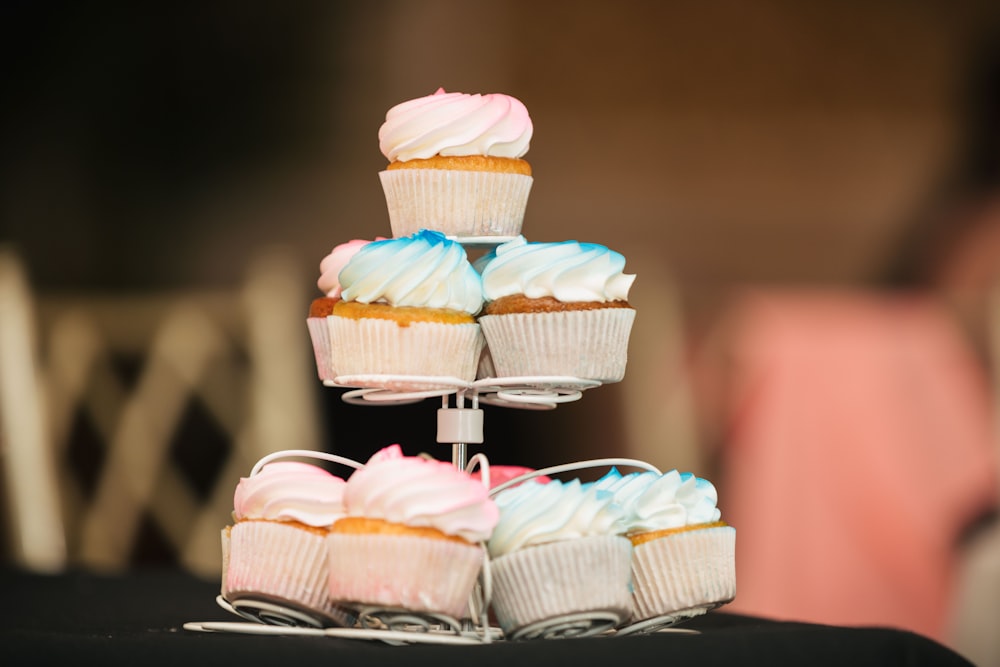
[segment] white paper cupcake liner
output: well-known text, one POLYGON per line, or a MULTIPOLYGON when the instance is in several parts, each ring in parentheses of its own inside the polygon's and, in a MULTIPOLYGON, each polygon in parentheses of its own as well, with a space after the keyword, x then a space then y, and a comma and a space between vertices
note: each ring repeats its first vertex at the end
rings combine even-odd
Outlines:
POLYGON ((373 374, 387 374, 456 377, 465 381, 474 381, 484 339, 478 324, 448 324, 417 322, 403 328, 393 321, 370 318, 355 319, 329 315, 327 321, 330 334, 332 364, 338 375, 373 374))
POLYGON ((492 378, 497 377, 491 354, 488 346, 484 344, 478 364, 476 376, 477 379, 492 378))
POLYGON ((610 383, 620 381, 625 375, 628 342, 636 311, 631 308, 603 308, 592 310, 545 313, 525 313, 480 316, 479 321, 488 345, 497 377, 537 375, 570 376, 610 383))
POLYGON ((331 598, 350 604, 403 609, 418 612, 440 613, 459 619, 470 617, 469 600, 483 562, 484 550, 478 545, 464 544, 451 540, 399 535, 334 533, 327 538, 330 567, 327 587, 331 598))
POLYGON ((633 549, 633 577, 634 595, 633 620, 638 621, 698 607, 713 606, 731 601, 735 596, 735 529, 729 525, 680 532, 640 544, 633 549))
POLYGON ((396 169, 380 171, 379 175, 384 191, 393 237, 407 236, 423 229, 429 229, 456 236, 516 236, 520 233, 533 177, 521 174, 435 169, 396 169))
POLYGON ((318 377, 321 381, 332 380, 336 375, 332 363, 330 338, 329 329, 325 317, 309 317, 307 321, 317 369, 318 377))
POLYGON ((529 547, 503 555, 491 561, 492 589, 492 608, 503 631, 508 634, 526 626, 567 615, 588 612, 604 612, 616 615, 619 623, 629 618, 632 605, 630 584, 632 547, 628 539, 615 536, 595 536, 529 547))
POLYGON ((288 524, 266 521, 246 521, 234 524, 229 532, 228 561, 223 589, 227 600, 232 601, 244 598, 269 599, 320 614, 330 620, 340 622, 345 618, 344 612, 332 602, 328 592, 328 559, 324 535, 288 524))

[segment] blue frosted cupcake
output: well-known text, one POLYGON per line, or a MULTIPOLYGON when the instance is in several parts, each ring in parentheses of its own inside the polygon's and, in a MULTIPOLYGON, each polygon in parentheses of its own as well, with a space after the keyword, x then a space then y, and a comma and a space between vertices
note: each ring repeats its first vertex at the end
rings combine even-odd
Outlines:
POLYGON ((717 506, 717 490, 708 480, 674 470, 661 474, 650 472, 633 473, 623 476, 615 469, 593 484, 595 488, 607 491, 624 512, 625 533, 633 545, 632 571, 634 591, 631 623, 659 619, 668 623, 699 615, 735 598, 735 529, 721 520, 721 513, 717 506))
POLYGON ((612 501, 611 494, 593 487, 587 488, 577 480, 565 483, 555 480, 545 483, 532 480, 501 491, 495 497, 501 516, 487 545, 491 557, 492 609, 505 635, 511 638, 529 638, 557 633, 590 634, 612 628, 629 618, 631 611, 630 567, 631 543, 623 535, 623 512, 612 501))
POLYGON ((480 276, 472 267, 462 246, 438 232, 423 230, 410 236, 376 241, 363 246, 340 271, 341 298, 327 319, 330 333, 332 364, 339 376, 373 375, 444 376, 465 381, 474 380, 483 344, 483 336, 475 317, 481 309, 483 301, 480 276))
POLYGON ((520 236, 499 246, 478 260, 476 266, 481 272, 485 306, 479 321, 486 339, 496 377, 531 376, 566 376, 604 382, 617 382, 623 378, 627 360, 627 347, 636 311, 628 302, 628 292, 636 276, 623 273, 625 260, 622 255, 598 244, 569 241, 550 243, 533 243, 520 236))

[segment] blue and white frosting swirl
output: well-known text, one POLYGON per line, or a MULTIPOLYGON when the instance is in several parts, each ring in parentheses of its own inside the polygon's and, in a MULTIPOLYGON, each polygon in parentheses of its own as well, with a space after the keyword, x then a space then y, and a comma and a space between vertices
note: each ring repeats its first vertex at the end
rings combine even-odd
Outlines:
POLYGON ((522 235, 500 245, 476 261, 475 268, 481 272, 484 295, 487 302, 506 296, 522 294, 530 298, 552 297, 562 302, 602 302, 627 300, 635 275, 624 273, 625 257, 599 244, 574 241, 550 242, 528 242, 522 235))
POLYGON ((474 316, 482 309, 483 297, 481 278, 472 266, 462 245, 435 231, 422 230, 410 236, 374 241, 361 248, 339 273, 342 300, 364 303, 384 303, 394 306, 420 307, 463 311, 474 316))
POLYGON ((499 492, 494 499, 500 511, 500 518, 487 544, 490 555, 494 558, 521 548, 563 540, 589 536, 621 535, 625 532, 623 509, 613 502, 613 494, 592 485, 584 485, 578 479, 564 483, 556 479, 545 483, 531 480, 499 492))
POLYGON ((717 506, 718 496, 715 486, 707 480, 693 475, 672 470, 661 475, 651 471, 631 473, 623 476, 615 467, 591 486, 595 488, 608 492, 624 512, 625 533, 632 534, 720 521, 721 513, 717 506))

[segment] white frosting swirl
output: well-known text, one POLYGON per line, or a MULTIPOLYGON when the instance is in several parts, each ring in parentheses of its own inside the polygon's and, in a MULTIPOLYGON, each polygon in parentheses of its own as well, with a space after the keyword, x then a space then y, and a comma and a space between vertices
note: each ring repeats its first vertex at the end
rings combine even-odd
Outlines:
POLYGON ((348 480, 345 490, 345 503, 348 515, 374 518, 414 527, 432 527, 446 534, 460 537, 470 542, 480 542, 486 540, 497 522, 498 510, 483 484, 449 463, 421 458, 403 456, 397 444, 373 455, 363 469, 355 471, 348 480))
POLYGON ((622 476, 617 469, 612 469, 609 473, 593 483, 594 487, 611 493, 616 503, 620 505, 625 513, 626 532, 630 534, 688 526, 720 520, 721 513, 717 506, 718 497, 717 490, 711 482, 693 475, 672 470, 661 475, 653 472, 632 473, 622 476))
POLYGON ((487 545, 492 558, 524 547, 587 536, 623 534, 625 529, 622 509, 614 503, 612 494, 591 485, 583 485, 578 479, 565 483, 555 480, 544 483, 531 480, 496 494, 495 500, 500 510, 500 518, 487 545))
POLYGON ((378 134, 381 151, 390 162, 429 158, 436 155, 449 156, 463 156, 478 155, 513 158, 521 158, 528 150, 534 128, 524 103, 506 94, 477 94, 447 93, 441 88, 433 94, 404 102, 389 109, 378 134))
POLYGON ((626 258, 602 245, 574 241, 552 242, 527 242, 523 236, 518 236, 483 256, 476 263, 476 268, 481 271, 484 295, 487 302, 506 296, 522 294, 530 298, 553 297, 562 302, 594 302, 625 301, 636 276, 623 273, 626 258))
POLYGON ((252 519, 279 521, 297 521, 314 527, 327 527, 345 515, 343 500, 345 485, 344 480, 319 467, 305 463, 284 461, 270 463, 262 467, 258 473, 250 477, 240 479, 234 494, 234 518, 238 521, 252 519))
POLYGON ((359 249, 339 274, 342 300, 364 303, 384 302, 390 305, 450 309, 476 315, 483 305, 481 278, 470 263, 462 245, 435 231, 422 230, 410 236, 371 242, 359 249))

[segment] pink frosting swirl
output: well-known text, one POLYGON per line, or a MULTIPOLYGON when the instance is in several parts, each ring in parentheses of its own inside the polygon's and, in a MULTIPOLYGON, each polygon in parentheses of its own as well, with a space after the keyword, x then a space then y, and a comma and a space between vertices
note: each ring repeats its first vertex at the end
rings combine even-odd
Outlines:
MULTIPOLYGON (((339 280, 340 271, 359 250, 372 241, 360 239, 355 239, 335 246, 320 262, 320 276, 316 284, 321 291, 329 297, 338 298, 341 293, 341 286, 339 280)), ((377 241, 386 239, 380 236, 373 239, 377 241)))
POLYGON ((345 485, 344 500, 348 515, 379 519, 414 527, 432 527, 446 534, 460 537, 471 542, 486 541, 498 521, 499 511, 482 483, 448 463, 416 457, 403 456, 398 445, 393 445, 378 452, 366 463, 365 467, 354 472, 345 485))
MULTIPOLYGON (((489 473, 491 489, 512 479, 536 471, 529 467, 514 465, 490 465, 489 473)), ((544 475, 538 475, 538 476, 530 478, 540 483, 550 482, 550 478, 544 475)), ((482 473, 479 469, 472 473, 473 479, 482 480, 482 473)))
POLYGON ((378 134, 381 151, 390 162, 429 158, 436 155, 449 156, 485 155, 498 157, 519 158, 528 152, 533 130, 533 125, 525 106, 520 100, 505 94, 479 94, 447 93, 440 87, 434 94, 400 103, 389 110, 378 134))
POLYGON ((320 467, 305 463, 289 461, 267 463, 256 475, 240 479, 234 494, 234 520, 261 519, 276 521, 297 521, 314 527, 327 527, 345 515, 344 502, 345 481, 320 467))

